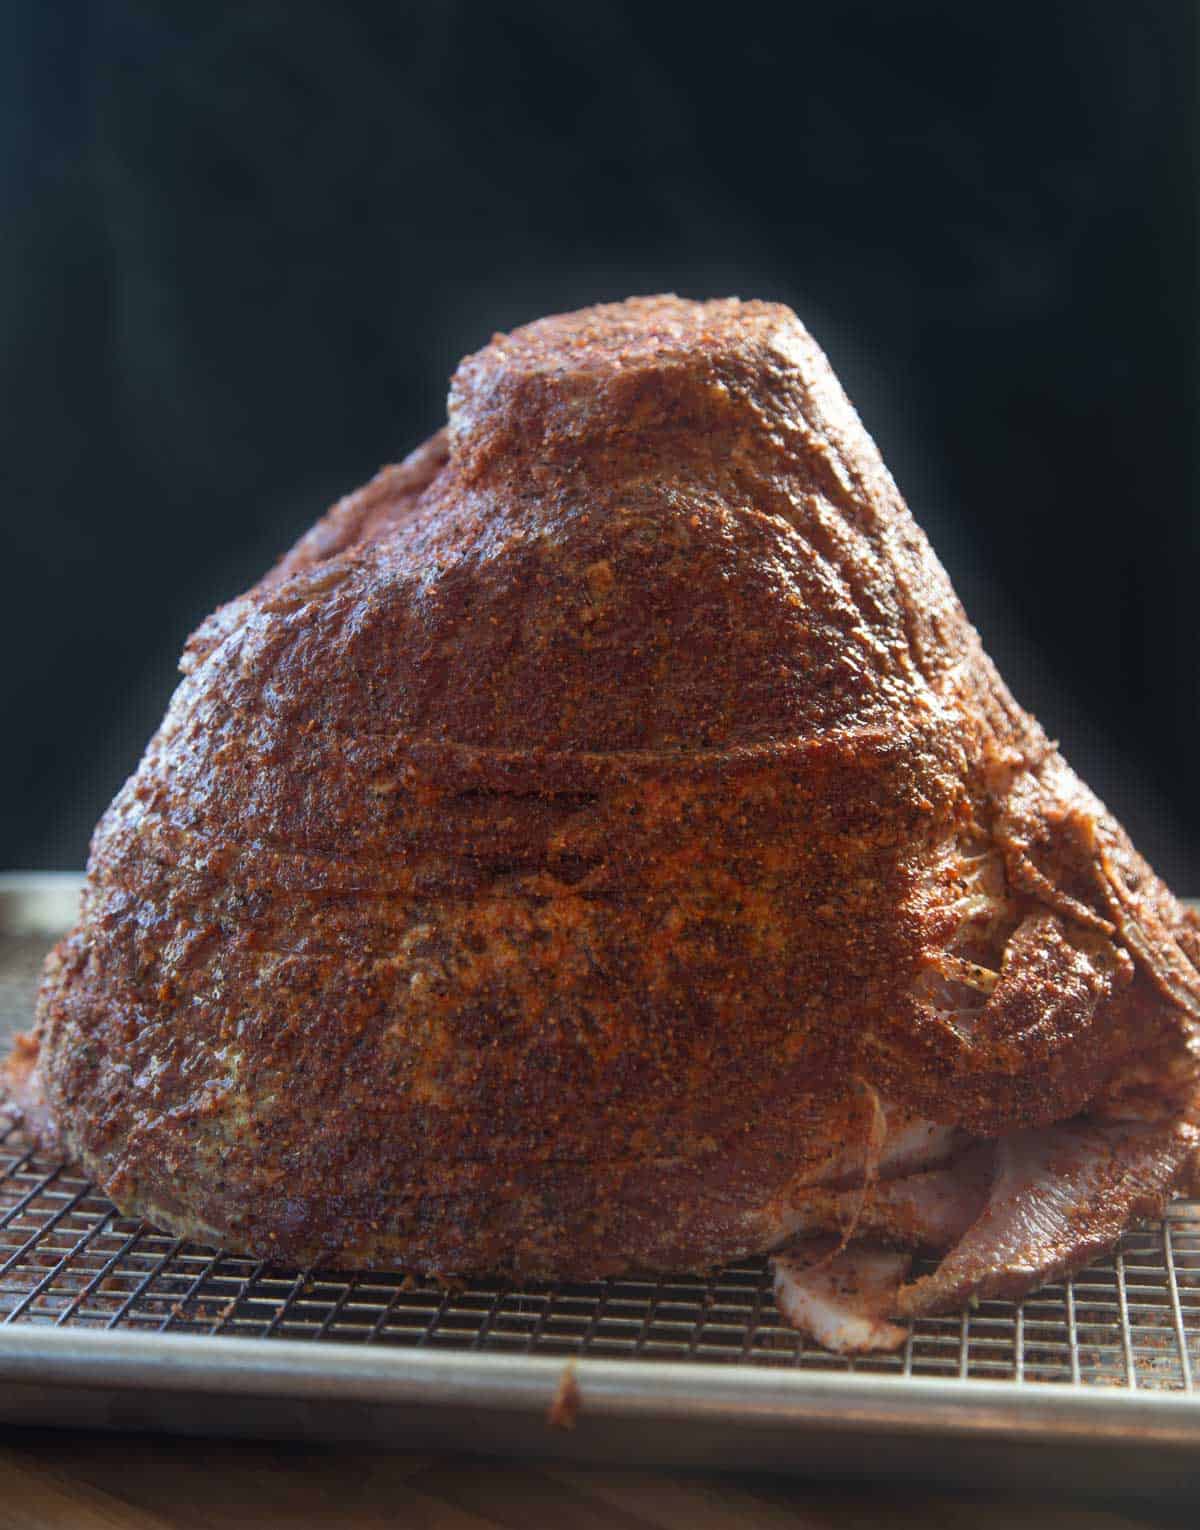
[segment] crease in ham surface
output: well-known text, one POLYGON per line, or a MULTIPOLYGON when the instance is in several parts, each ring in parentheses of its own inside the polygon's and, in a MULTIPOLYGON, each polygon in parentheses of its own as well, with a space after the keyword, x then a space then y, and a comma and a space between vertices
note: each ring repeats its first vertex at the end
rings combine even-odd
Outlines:
POLYGON ((1200 929, 1005 687, 828 363, 794 314, 776 304, 652 297, 537 321, 467 356, 451 381, 447 429, 334 508, 256 585, 205 620, 184 650, 182 682, 140 763, 95 830, 79 921, 47 961, 34 1030, 9 1069, 10 1089, 37 1139, 73 1158, 120 1207, 178 1235, 275 1261, 554 1278, 708 1269, 832 1220, 833 1238, 955 1239, 940 1285, 904 1288, 913 1311, 1070 1266, 1111 1241, 1184 1173, 1200 1052, 1200 929), (1159 1122, 1161 1153, 1139 1129, 1105 1137, 1106 1159, 1081 1127, 1051 1152, 1038 1135, 1078 1118, 1159 1122), (964 1231, 977 1141, 997 1141, 997 1184, 1012 1187, 964 1231))

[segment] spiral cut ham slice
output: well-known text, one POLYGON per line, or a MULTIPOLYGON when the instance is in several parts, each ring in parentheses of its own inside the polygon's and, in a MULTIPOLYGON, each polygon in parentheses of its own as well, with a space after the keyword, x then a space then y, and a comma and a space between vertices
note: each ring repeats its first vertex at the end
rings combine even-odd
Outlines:
POLYGON ((907 1248, 949 1248, 965 1235, 984 1209, 992 1177, 992 1145, 983 1143, 951 1166, 880 1181, 861 1205, 858 1190, 832 1191, 820 1187, 807 1191, 795 1200, 788 1221, 791 1234, 802 1237, 835 1232, 844 1234, 852 1227, 858 1237, 879 1239, 907 1248))
POLYGON ((773 1260, 776 1304, 789 1323, 829 1350, 849 1354, 896 1349, 905 1341, 906 1329, 886 1319, 897 1291, 912 1262, 910 1255, 857 1245, 828 1257, 825 1243, 819 1241, 815 1247, 803 1247, 773 1260))
POLYGON ((1140 1219, 1160 1214, 1197 1148, 1197 1129, 1187 1121, 1159 1124, 1072 1121, 1058 1126, 1009 1133, 996 1142, 994 1180, 983 1212, 932 1274, 900 1289, 894 1312, 907 1318, 959 1308, 968 1298, 1017 1297, 1076 1270, 1118 1241, 1123 1230, 1140 1219))
POLYGON ((795 1227, 810 1236, 773 1259, 777 1303, 786 1319, 825 1347, 845 1353, 895 1349, 906 1332, 891 1320, 956 1310, 972 1299, 999 1297, 1013 1299, 1078 1269, 1117 1242, 1123 1230, 1138 1219, 1160 1214, 1192 1161, 1200 1138, 1193 1122, 1090 1122, 1079 1119, 1051 1127, 1013 1131, 971 1150, 951 1167, 880 1183, 858 1216, 857 1230, 863 1239, 827 1257, 814 1233, 837 1227, 851 1198, 847 1193, 812 1192, 796 1210, 795 1227), (880 1244, 948 1251, 934 1272, 907 1284, 908 1258, 886 1252, 880 1244))
POLYGON ((945 1164, 955 1157, 970 1140, 959 1128, 936 1123, 903 1110, 890 1100, 880 1098, 879 1102, 884 1130, 883 1140, 874 1151, 869 1132, 866 1140, 848 1145, 835 1154, 823 1170, 818 1183, 829 1189, 850 1188, 863 1183, 866 1178, 888 1181, 945 1164))

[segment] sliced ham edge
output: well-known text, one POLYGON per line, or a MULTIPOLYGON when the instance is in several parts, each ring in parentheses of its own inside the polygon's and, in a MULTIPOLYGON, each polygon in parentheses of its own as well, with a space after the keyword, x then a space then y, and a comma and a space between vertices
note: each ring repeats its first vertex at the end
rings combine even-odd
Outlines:
POLYGON ((936 1123, 910 1113, 875 1094, 870 1125, 863 1138, 835 1154, 812 1183, 827 1189, 853 1189, 869 1179, 887 1180, 938 1167, 952 1160, 970 1140, 962 1128, 936 1123), (881 1142, 874 1141, 879 1109, 883 1114, 884 1134, 881 1142))
POLYGON ((1197 1149, 1197 1129, 1189 1123, 1090 1122, 1080 1119, 1050 1127, 1012 1131, 996 1140, 996 1176, 982 1212, 933 1273, 901 1288, 894 1314, 911 1317, 959 1309, 970 1299, 1015 1298, 1083 1267, 1090 1259, 1116 1245, 1125 1229, 1143 1218, 1160 1215, 1197 1149))
POLYGON ((896 1349, 906 1333, 892 1318, 908 1319, 959 1309, 972 1299, 1015 1298, 1084 1266, 1093 1257, 1113 1247, 1130 1224, 1159 1214, 1197 1154, 1200 1132, 1192 1122, 1087 1121, 1081 1118, 1050 1127, 1016 1130, 972 1149, 953 1166, 877 1183, 864 1207, 856 1194, 815 1188, 802 1194, 791 1207, 791 1232, 806 1236, 773 1256, 776 1302, 786 1320, 826 1348, 846 1355, 896 1349), (891 1251, 895 1246, 949 1250, 934 1272, 907 1284, 911 1256, 891 1251), (836 1234, 853 1211, 859 1236, 848 1247, 818 1233, 836 1234))
POLYGON ((821 1187, 805 1188, 794 1195, 780 1223, 783 1236, 794 1238, 826 1233, 843 1234, 851 1226, 863 1237, 906 1248, 948 1249, 966 1234, 984 1209, 991 1183, 994 1145, 986 1141, 976 1145, 953 1166, 877 1182, 865 1199, 859 1190, 831 1190, 821 1187))
POLYGON ((912 1262, 909 1255, 857 1243, 828 1256, 824 1239, 810 1247, 800 1247, 772 1258, 776 1306, 789 1324, 828 1350, 847 1355, 894 1350, 906 1342, 907 1330, 886 1318, 912 1262))

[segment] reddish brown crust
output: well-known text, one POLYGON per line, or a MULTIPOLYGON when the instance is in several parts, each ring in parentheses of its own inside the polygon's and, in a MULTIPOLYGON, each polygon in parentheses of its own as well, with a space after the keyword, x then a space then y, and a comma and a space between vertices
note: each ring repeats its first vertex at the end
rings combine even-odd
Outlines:
POLYGON ((700 1267, 771 1243, 786 1196, 862 1123, 857 1077, 938 1119, 986 1131, 1056 1119, 1106 1096, 1143 1052, 1186 1093, 1194 1075, 1196 975, 1182 913, 998 681, 942 572, 817 348, 785 308, 659 298, 539 322, 467 359, 453 382, 449 434, 334 509, 258 587, 208 620, 189 646, 186 677, 143 761, 96 831, 82 919, 49 968, 38 1015, 39 1079, 66 1143, 122 1207, 257 1255, 586 1276, 637 1266, 700 1267), (949 938, 948 847, 981 839, 1003 860, 1012 915, 1001 981, 968 1043, 920 1001, 918 979, 949 938))

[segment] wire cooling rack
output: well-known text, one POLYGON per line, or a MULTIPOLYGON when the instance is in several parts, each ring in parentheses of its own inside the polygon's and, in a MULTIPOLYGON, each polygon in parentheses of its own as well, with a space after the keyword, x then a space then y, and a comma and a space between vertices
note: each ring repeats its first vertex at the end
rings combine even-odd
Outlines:
MULTIPOLYGON (((731 1266, 715 1276, 510 1286, 483 1280, 453 1287, 377 1272, 311 1272, 279 1268, 183 1242, 119 1213, 85 1178, 34 1153, 11 1125, 0 1128, 0 1332, 30 1325, 55 1329, 341 1343, 459 1353, 672 1362, 1013 1383, 1059 1383, 1087 1388, 1192 1393, 1200 1358, 1200 1202, 1176 1202, 1164 1220, 1128 1233, 1117 1252, 1072 1279, 1045 1287, 1021 1303, 987 1301, 957 1316, 920 1320, 899 1354, 847 1360, 814 1348, 783 1323, 772 1300, 770 1273, 761 1259, 731 1266)), ((49 941, 44 935, 0 934, 0 1037, 28 1024, 35 978, 49 941)))

